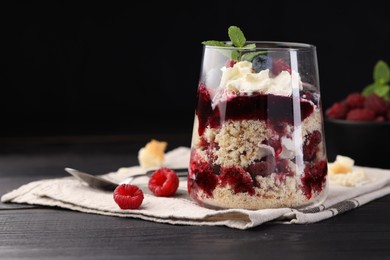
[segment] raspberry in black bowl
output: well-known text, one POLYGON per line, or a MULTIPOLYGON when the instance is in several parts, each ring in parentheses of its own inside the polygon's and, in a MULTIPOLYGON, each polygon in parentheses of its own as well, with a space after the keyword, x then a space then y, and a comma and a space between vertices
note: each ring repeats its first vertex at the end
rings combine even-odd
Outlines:
POLYGON ((327 149, 329 160, 333 160, 339 154, 354 158, 357 165, 363 166, 385 168, 390 168, 390 160, 386 152, 390 144, 389 133, 390 135, 390 89, 389 85, 390 79, 390 69, 384 61, 378 61, 374 68, 373 79, 373 83, 364 88, 361 92, 354 92, 349 94, 343 99, 333 103, 325 112, 325 125, 327 149))

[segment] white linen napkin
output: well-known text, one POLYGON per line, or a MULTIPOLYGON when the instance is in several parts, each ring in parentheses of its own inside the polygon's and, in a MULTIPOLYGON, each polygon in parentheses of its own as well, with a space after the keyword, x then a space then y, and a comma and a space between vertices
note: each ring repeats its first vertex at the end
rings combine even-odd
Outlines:
MULTIPOLYGON (((330 218, 347 211, 351 210, 390 193, 390 170, 354 166, 364 170, 368 178, 368 182, 358 187, 347 187, 330 184, 328 197, 322 205, 304 211, 288 208, 253 210, 234 209, 220 210, 209 209, 201 207, 191 200, 187 193, 187 180, 180 180, 179 189, 174 197, 157 197, 148 192, 147 183, 149 178, 143 177, 135 179, 133 183, 139 186, 144 192, 144 200, 140 208, 135 210, 121 210, 113 199, 113 193, 97 190, 89 187, 72 177, 42 180, 31 182, 5 194, 1 198, 1 202, 18 203, 25 203, 34 205, 55 206, 87 213, 124 217, 137 218, 155 222, 184 225, 194 225, 225 226, 238 229, 248 229, 270 221, 278 223, 295 223, 300 224, 317 222, 330 218)), ((190 149, 186 147, 179 147, 167 153, 165 167, 188 167, 190 149)), ((101 176, 119 183, 124 178, 143 171, 140 166, 122 168, 115 172, 109 173, 101 176)))

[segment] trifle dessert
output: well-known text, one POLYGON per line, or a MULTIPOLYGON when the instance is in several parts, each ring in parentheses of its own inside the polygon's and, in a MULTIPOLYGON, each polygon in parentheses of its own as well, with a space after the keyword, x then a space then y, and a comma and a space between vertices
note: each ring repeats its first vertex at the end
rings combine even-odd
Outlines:
MULTIPOLYGON (((195 115, 188 180, 188 190, 191 197, 200 205, 213 208, 228 208, 257 209, 286 207, 303 208, 320 203, 327 197, 327 160, 324 139, 321 108, 318 87, 302 81, 301 76, 287 61, 277 57, 271 51, 265 52, 257 51, 252 60, 228 60, 220 69, 219 76, 215 70, 204 70, 198 88, 198 96, 195 115)), ((205 48, 216 49, 221 47, 206 46, 205 48)))

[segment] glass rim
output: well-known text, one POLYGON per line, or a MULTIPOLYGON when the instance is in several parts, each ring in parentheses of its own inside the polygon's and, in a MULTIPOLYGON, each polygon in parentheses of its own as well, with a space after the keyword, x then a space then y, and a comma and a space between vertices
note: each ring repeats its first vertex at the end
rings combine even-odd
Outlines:
MULTIPOLYGON (((246 45, 249 44, 254 44, 257 46, 256 47, 252 49, 248 49, 242 48, 241 50, 249 51, 254 50, 261 50, 282 51, 302 51, 315 50, 316 46, 312 44, 299 42, 277 41, 246 41, 246 45)), ((232 46, 217 46, 205 45, 204 47, 206 48, 225 49, 237 50, 239 48, 232 46)), ((232 44, 232 42, 230 41, 224 41, 224 43, 228 44, 232 44)))

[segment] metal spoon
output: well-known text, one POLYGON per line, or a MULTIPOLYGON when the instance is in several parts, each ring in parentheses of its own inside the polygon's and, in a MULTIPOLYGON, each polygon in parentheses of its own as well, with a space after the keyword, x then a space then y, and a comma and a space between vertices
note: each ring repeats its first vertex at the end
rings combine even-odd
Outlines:
MULTIPOLYGON (((157 169, 150 170, 145 173, 136 174, 129 177, 124 180, 118 184, 105 179, 101 177, 83 172, 75 169, 69 168, 64 168, 67 172, 81 181, 87 183, 90 187, 98 189, 107 191, 111 191, 115 190, 116 187, 121 184, 127 184, 131 183, 134 179, 139 177, 146 176, 150 177, 156 170, 157 169)), ((169 168, 175 171, 177 173, 178 177, 187 177, 188 172, 188 168, 169 168)))

